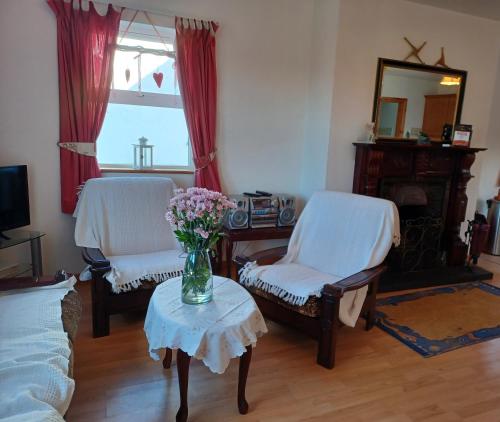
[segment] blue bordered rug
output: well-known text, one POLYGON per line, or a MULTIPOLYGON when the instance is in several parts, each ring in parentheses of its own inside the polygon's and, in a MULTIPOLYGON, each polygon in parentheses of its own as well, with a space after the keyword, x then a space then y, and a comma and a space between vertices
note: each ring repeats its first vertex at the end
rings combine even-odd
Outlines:
POLYGON ((500 337, 500 288, 481 282, 472 282, 431 289, 383 298, 377 300, 376 325, 408 346, 425 357, 430 357, 462 347, 500 337))

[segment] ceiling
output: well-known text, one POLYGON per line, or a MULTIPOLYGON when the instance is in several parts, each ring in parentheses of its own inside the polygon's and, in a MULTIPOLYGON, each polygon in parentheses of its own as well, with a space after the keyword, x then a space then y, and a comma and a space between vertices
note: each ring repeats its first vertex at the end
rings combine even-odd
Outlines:
POLYGON ((413 2, 450 10, 462 13, 495 20, 500 21, 500 0, 408 0, 413 2))

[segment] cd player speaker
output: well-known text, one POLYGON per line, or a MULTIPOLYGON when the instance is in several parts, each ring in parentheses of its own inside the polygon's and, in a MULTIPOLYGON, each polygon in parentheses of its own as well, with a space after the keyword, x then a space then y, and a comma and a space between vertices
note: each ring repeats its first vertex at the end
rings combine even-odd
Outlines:
POLYGON ((245 229, 249 227, 249 200, 246 196, 234 195, 229 197, 229 199, 236 203, 237 207, 233 209, 229 209, 226 214, 224 223, 227 228, 232 230, 235 229, 245 229))
POLYGON ((281 195, 279 198, 279 210, 280 208, 278 219, 278 226, 282 227, 287 226, 294 226, 296 218, 295 217, 295 198, 291 196, 281 195))

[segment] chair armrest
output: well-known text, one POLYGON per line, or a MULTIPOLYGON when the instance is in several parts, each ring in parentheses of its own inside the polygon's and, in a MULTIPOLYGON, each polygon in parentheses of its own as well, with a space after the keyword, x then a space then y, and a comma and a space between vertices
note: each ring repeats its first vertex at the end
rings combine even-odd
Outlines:
POLYGON ((285 256, 287 252, 287 246, 273 248, 255 253, 249 256, 236 256, 233 260, 238 267, 243 267, 246 263, 255 261, 259 265, 268 265, 273 263, 285 256))
POLYGON ((84 260, 87 264, 91 266, 91 271, 101 272, 103 273, 111 270, 110 262, 98 248, 83 248, 82 252, 82 256, 84 260))
POLYGON ((12 290, 47 286, 59 283, 60 282, 55 280, 51 277, 45 277, 35 280, 31 277, 17 277, 15 278, 8 278, 0 280, 0 291, 7 291, 12 290))
POLYGON ((334 284, 328 284, 323 287, 322 294, 337 297, 339 298, 343 296, 345 292, 359 289, 378 279, 387 269, 387 265, 382 264, 373 268, 359 272, 334 284))

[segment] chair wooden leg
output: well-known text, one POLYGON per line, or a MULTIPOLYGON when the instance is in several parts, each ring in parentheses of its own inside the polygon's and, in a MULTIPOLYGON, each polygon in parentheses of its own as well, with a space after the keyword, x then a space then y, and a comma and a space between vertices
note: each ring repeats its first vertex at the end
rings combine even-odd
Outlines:
POLYGON ((109 287, 106 285, 107 281, 103 280, 102 277, 94 277, 92 281, 92 287, 91 291, 92 299, 92 317, 93 337, 99 337, 108 336, 110 331, 109 324, 110 317, 108 309, 108 305, 109 287))
POLYGON ((318 348, 317 361, 318 364, 328 369, 332 369, 335 365, 335 357, 337 338, 339 326, 339 312, 340 298, 333 296, 323 294, 322 299, 322 311, 320 319, 321 329, 318 348))
POLYGON ((164 360, 163 358, 163 368, 168 369, 171 367, 172 357, 172 349, 168 348, 166 348, 164 360))
POLYGON ((368 294, 366 299, 367 303, 366 322, 365 328, 367 331, 373 328, 375 323, 376 305, 376 296, 378 289, 378 278, 369 284, 369 289, 368 294))

